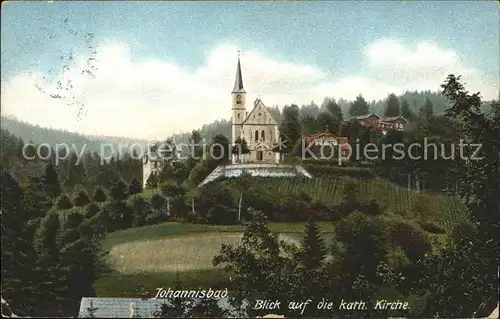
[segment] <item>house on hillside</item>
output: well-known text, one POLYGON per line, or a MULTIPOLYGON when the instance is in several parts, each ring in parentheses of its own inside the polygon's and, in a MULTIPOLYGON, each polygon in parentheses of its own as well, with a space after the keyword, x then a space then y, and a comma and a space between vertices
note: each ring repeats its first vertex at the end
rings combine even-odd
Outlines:
POLYGON ((331 133, 327 132, 322 133, 311 136, 305 137, 305 146, 311 148, 314 154, 318 154, 317 149, 325 145, 329 145, 338 150, 340 149, 341 153, 344 158, 348 156, 350 151, 350 147, 348 143, 348 137, 342 137, 336 136, 331 133))
POLYGON ((381 117, 374 113, 353 117, 349 120, 354 121, 358 121, 361 125, 366 126, 372 127, 380 131, 384 136, 388 132, 392 130, 403 131, 405 127, 409 122, 408 120, 401 116, 393 117, 381 117))
POLYGON ((171 145, 163 145, 163 147, 149 146, 149 150, 143 156, 142 177, 143 175, 142 183, 144 189, 147 185, 148 180, 152 174, 158 174, 161 172, 162 164, 166 161, 171 161, 171 163, 179 161, 180 157, 180 150, 176 149, 175 143, 171 145))

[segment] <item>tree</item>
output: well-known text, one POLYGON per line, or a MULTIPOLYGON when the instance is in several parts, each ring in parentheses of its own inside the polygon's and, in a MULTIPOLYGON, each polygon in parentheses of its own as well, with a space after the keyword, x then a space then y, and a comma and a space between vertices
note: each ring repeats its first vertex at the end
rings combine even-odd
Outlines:
POLYGON ((99 203, 99 205, 102 205, 107 199, 106 193, 104 191, 101 187, 97 187, 94 192, 94 194, 92 198, 93 201, 99 203))
POLYGON ((190 309, 192 305, 193 301, 188 298, 175 298, 170 302, 164 302, 161 306, 159 310, 153 312, 152 317, 155 318, 182 318, 186 316, 190 309))
POLYGON ((127 195, 127 187, 123 181, 120 180, 116 182, 111 189, 110 196, 113 200, 118 201, 122 201, 126 199, 127 195))
MULTIPOLYGON (((280 253, 280 249, 291 250, 290 246, 278 240, 278 235, 269 231, 266 222, 266 218, 261 212, 255 212, 252 216, 250 223, 244 232, 241 244, 237 246, 229 245, 222 245, 220 254, 214 257, 213 266, 224 265, 226 271, 230 271, 233 278, 230 289, 234 292, 230 302, 235 308, 242 311, 241 316, 248 317, 265 314, 267 310, 247 309, 242 309, 243 299, 250 304, 255 304, 255 300, 262 299, 280 300, 284 303, 288 301, 292 290, 290 281, 286 279, 286 269, 291 260, 280 253)), ((289 273, 293 273, 294 266, 289 273)))
POLYGON ((415 117, 415 116, 414 112, 410 109, 409 104, 407 100, 403 99, 402 101, 401 108, 401 116, 408 120, 408 121, 412 121, 415 117))
POLYGON ((329 104, 327 106, 328 111, 333 115, 336 122, 340 124, 343 120, 343 114, 341 109, 339 105, 333 100, 331 100, 329 104))
POLYGON ((340 124, 334 117, 330 112, 321 112, 318 116, 318 123, 323 132, 325 131, 329 132, 333 134, 338 134, 338 132, 340 128, 340 124))
POLYGON ((283 138, 281 141, 283 142, 283 151, 286 153, 291 153, 295 144, 300 139, 302 130, 301 124, 299 116, 299 109, 295 104, 290 106, 284 106, 283 111, 282 120, 279 127, 279 131, 283 138))
POLYGON ((142 189, 142 188, 139 182, 136 178, 134 178, 129 186, 128 193, 130 195, 135 195, 141 193, 142 189))
POLYGON ((88 219, 93 217, 98 214, 100 210, 98 205, 97 205, 94 203, 89 203, 91 204, 87 205, 85 212, 85 218, 87 218, 88 219))
POLYGON ((217 134, 214 138, 212 143, 210 147, 210 161, 213 162, 215 166, 224 163, 228 163, 230 156, 230 144, 228 138, 221 134, 217 134))
POLYGON ((201 160, 203 153, 203 147, 200 143, 202 142, 200 131, 196 130, 193 130, 191 134, 190 143, 189 156, 187 162, 187 166, 190 171, 196 164, 198 162, 201 160))
POLYGON ((305 231, 303 241, 302 249, 301 260, 306 269, 310 271, 315 270, 321 267, 326 258, 327 252, 324 241, 322 237, 319 229, 312 219, 309 219, 305 226, 305 231))
POLYGON ((73 203, 74 201, 74 206, 82 208, 82 214, 83 212, 83 208, 91 202, 87 194, 84 190, 81 190, 75 195, 73 203))
POLYGON ((195 304, 193 308, 189 310, 188 317, 192 318, 195 317, 201 318, 205 317, 212 318, 224 318, 228 315, 228 311, 220 308, 217 303, 217 300, 204 298, 199 301, 199 302, 195 304))
POLYGON ((72 208, 73 206, 70 199, 69 198, 66 194, 62 194, 57 200, 56 203, 56 207, 61 210, 66 210, 72 208))
POLYGON ((164 206, 166 201, 164 197, 158 194, 154 194, 151 199, 151 204, 153 208, 159 211, 160 210, 165 207, 164 206))
POLYGON ((321 131, 320 127, 317 120, 317 115, 315 116, 310 115, 306 115, 301 118, 302 134, 305 135, 312 135, 317 133, 321 131))
POLYGON ((413 263, 417 262, 424 257, 427 252, 431 249, 431 245, 427 237, 424 233, 413 226, 410 223, 402 222, 400 223, 396 223, 391 230, 390 237, 391 235, 392 242, 398 245, 402 248, 409 260, 413 263))
POLYGON ((44 182, 44 189, 47 196, 53 199, 57 198, 61 193, 61 188, 59 182, 57 173, 51 161, 46 165, 45 169, 44 176, 43 184, 44 182))
POLYGON ((349 115, 352 116, 359 116, 364 115, 369 113, 369 106, 365 99, 363 98, 361 94, 357 96, 355 101, 351 103, 351 105, 349 111, 349 115))
POLYGON ((388 96, 387 101, 387 105, 385 113, 386 118, 387 117, 395 117, 401 115, 401 111, 399 101, 395 94, 392 93, 388 96))
POLYGON ((358 204, 358 196, 359 190, 357 185, 353 182, 349 182, 345 184, 343 196, 342 205, 346 207, 352 208, 358 204))
POLYGON ((211 161, 205 160, 201 160, 203 161, 199 161, 191 171, 188 178, 189 182, 191 186, 196 186, 200 183, 211 173, 213 169, 211 163, 211 161))
POLYGON ((152 172, 148 177, 146 183, 146 187, 151 188, 154 190, 155 189, 158 187, 160 179, 159 180, 159 176, 156 172, 152 172))
POLYGON ((236 155, 236 159, 239 163, 240 159, 240 155, 246 154, 250 153, 250 150, 246 141, 245 138, 239 137, 235 140, 235 143, 232 148, 232 154, 235 155, 236 155))
POLYGON ((426 121, 429 121, 434 115, 434 107, 432 103, 428 97, 426 97, 424 105, 421 110, 420 113, 421 118, 426 121))
POLYGON ((384 229, 380 222, 359 212, 354 212, 338 222, 336 229, 336 238, 341 241, 344 248, 343 259, 340 269, 343 274, 346 287, 345 291, 346 297, 350 297, 355 298, 361 295, 372 295, 374 292, 374 284, 379 283, 377 272, 379 266, 386 261, 386 237, 384 229), (360 280, 366 282, 359 286, 354 284, 360 280))
POLYGON ((31 217, 24 207, 24 194, 16 179, 12 177, 10 173, 1 171, 0 186, 1 199, 0 204, 1 226, 1 254, 2 298, 7 298, 10 302, 19 307, 20 311, 19 315, 25 315, 34 309, 36 297, 36 291, 30 275, 34 266, 35 252, 32 241, 33 235, 28 229, 27 224, 31 217), (24 289, 18 289, 21 285, 24 289))
POLYGON ((139 196, 134 198, 133 198, 131 202, 131 207, 134 214, 133 226, 138 227, 138 226, 142 226, 146 224, 146 218, 150 211, 150 205, 143 197, 139 196))

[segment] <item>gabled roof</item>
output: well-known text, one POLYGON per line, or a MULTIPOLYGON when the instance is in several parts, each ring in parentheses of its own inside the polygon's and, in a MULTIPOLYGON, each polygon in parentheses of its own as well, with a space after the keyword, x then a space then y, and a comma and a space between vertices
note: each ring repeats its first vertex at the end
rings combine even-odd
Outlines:
POLYGON ((392 122, 397 120, 400 119, 405 120, 403 121, 407 122, 409 121, 404 118, 405 117, 400 116, 397 116, 393 117, 386 117, 382 118, 382 121, 387 122, 392 122))
POLYGON ((324 137, 329 137, 334 138, 338 140, 344 140, 348 141, 348 138, 346 137, 337 136, 329 132, 324 132, 315 135, 306 137, 306 143, 308 144, 317 139, 324 137))
POLYGON ((235 84, 232 93, 246 93, 244 89, 243 84, 241 68, 240 60, 238 57, 237 69, 236 73, 235 84))
POLYGON ((276 121, 272 116, 265 105, 264 104, 260 99, 256 99, 254 103, 254 107, 243 122, 242 125, 247 124, 251 121, 252 117, 257 111, 259 109, 268 117, 271 119, 271 123, 266 123, 264 124, 271 125, 277 125, 276 121))
POLYGON ((367 114, 358 116, 351 117, 350 119, 355 119, 360 120, 368 118, 372 116, 375 116, 380 119, 380 115, 379 117, 378 115, 374 113, 369 113, 371 114, 367 114))

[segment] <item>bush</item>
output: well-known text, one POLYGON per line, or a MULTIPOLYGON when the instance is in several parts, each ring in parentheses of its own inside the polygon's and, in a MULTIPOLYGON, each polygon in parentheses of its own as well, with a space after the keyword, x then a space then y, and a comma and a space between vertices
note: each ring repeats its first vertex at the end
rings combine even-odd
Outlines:
POLYGON ((399 245, 403 250, 410 261, 415 262, 424 257, 425 253, 429 252, 431 245, 426 235, 418 229, 412 225, 406 222, 396 222, 390 231, 390 237, 393 243, 399 245))
POLYGON ((437 225, 431 222, 418 221, 419 225, 426 231, 433 234, 442 234, 446 232, 444 229, 437 225))
POLYGON ((382 213, 382 210, 380 206, 377 202, 376 200, 372 200, 372 201, 366 204, 361 204, 359 208, 356 210, 358 210, 363 213, 369 215, 378 215, 382 213))
POLYGON ((471 223, 467 221, 468 222, 463 222, 459 224, 455 227, 453 229, 450 236, 452 241, 454 244, 458 244, 462 242, 465 242, 474 241, 475 239, 478 235, 478 231, 476 227, 471 223))

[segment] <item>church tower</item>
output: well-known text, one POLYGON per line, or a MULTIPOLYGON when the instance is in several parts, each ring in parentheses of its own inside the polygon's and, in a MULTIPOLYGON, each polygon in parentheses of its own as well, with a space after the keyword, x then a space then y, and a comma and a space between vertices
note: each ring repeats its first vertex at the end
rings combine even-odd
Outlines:
MULTIPOLYGON (((245 104, 246 100, 246 91, 244 90, 243 83, 241 68, 240 58, 238 56, 238 61, 237 65, 236 76, 234 87, 232 93, 232 143, 233 146, 237 138, 241 136, 243 125, 242 125, 246 117, 246 108, 245 104)), ((234 157, 233 160, 234 163, 234 157)))

